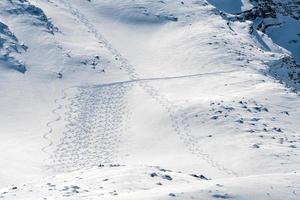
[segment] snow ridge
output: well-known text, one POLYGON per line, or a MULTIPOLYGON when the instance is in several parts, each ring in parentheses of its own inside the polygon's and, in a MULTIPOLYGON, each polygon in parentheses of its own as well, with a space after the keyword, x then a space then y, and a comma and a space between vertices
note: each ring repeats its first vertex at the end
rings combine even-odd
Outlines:
POLYGON ((2 65, 7 66, 12 69, 16 70, 22 73, 26 73, 26 67, 24 63, 22 61, 18 60, 19 54, 26 51, 27 50, 27 46, 23 45, 25 44, 20 43, 16 36, 10 31, 8 26, 0 21, 0 61, 2 65))

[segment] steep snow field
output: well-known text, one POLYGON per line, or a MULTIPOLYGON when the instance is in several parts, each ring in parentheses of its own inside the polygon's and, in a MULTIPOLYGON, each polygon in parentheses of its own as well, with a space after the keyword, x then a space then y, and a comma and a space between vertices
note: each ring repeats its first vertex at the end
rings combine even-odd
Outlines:
MULTIPOLYGON (((124 0, 1 0, 0 8, 0 160, 0 199, 186 199, 300 199, 299 159, 300 137, 300 96, 268 74, 271 66, 290 54, 289 49, 280 34, 285 34, 293 25, 288 23, 279 30, 271 29, 267 35, 258 32, 249 35, 253 23, 249 21, 227 21, 218 9, 232 14, 253 8, 249 1, 239 1, 234 7, 227 1, 124 0)), ((297 52, 298 46, 292 46, 297 52)))

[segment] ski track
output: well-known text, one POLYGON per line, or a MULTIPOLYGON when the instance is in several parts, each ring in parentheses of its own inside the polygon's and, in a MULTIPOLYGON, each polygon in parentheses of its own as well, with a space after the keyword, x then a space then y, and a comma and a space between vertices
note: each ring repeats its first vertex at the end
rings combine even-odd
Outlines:
POLYGON ((56 116, 57 117, 53 120, 48 122, 46 125, 48 129, 48 130, 43 136, 43 138, 49 143, 41 149, 42 151, 48 155, 48 157, 45 161, 45 162, 52 157, 52 153, 47 150, 53 145, 53 141, 48 137, 52 135, 54 130, 52 126, 52 124, 56 123, 62 119, 62 116, 57 112, 63 108, 63 107, 61 103, 58 102, 67 98, 66 90, 70 89, 69 88, 62 90, 62 94, 63 94, 61 98, 57 99, 54 100, 55 105, 57 105, 57 107, 52 110, 52 114, 56 116))
POLYGON ((116 160, 119 141, 124 125, 124 119, 127 102, 125 97, 129 86, 121 84, 110 87, 89 88, 78 88, 79 94, 72 98, 66 112, 66 117, 67 125, 60 143, 54 153, 54 164, 56 170, 63 171, 71 171, 86 167, 96 166, 102 164, 109 164, 116 163, 116 160))
MULTIPOLYGON (((104 85, 81 88, 78 87, 79 94, 72 98, 66 114, 67 125, 60 143, 54 153, 53 160, 55 168, 60 171, 70 171, 82 168, 103 164, 110 164, 116 162, 115 158, 117 157, 118 145, 123 128, 124 116, 126 116, 126 94, 132 87, 134 82, 142 88, 160 105, 167 111, 174 130, 186 147, 191 153, 204 160, 213 167, 231 176, 239 176, 236 172, 232 171, 216 161, 207 153, 201 147, 200 141, 191 135, 191 130, 188 121, 188 113, 184 111, 184 108, 173 103, 166 98, 150 85, 146 83, 146 81, 163 79, 164 78, 140 79, 134 68, 127 59, 122 56, 96 29, 92 23, 81 13, 76 9, 72 7, 69 1, 65 0, 59 0, 69 11, 74 16, 78 22, 83 24, 94 36, 100 42, 111 52, 120 63, 121 67, 126 71, 130 79, 129 81, 112 83, 104 85)), ((47 138, 53 131, 50 125, 59 120, 48 122, 47 126, 51 128, 44 138, 47 138)), ((184 78, 205 75, 203 74, 190 75, 182 76, 184 78)), ((218 72, 210 74, 225 73, 229 73, 234 71, 218 72)), ((165 77, 166 80, 181 77, 165 77)))

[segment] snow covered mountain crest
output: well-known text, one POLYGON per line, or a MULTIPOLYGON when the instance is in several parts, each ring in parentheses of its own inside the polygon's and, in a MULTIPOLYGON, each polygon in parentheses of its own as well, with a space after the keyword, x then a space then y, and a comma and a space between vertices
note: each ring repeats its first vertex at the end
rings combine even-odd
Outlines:
POLYGON ((24 64, 20 61, 19 61, 12 55, 17 54, 19 54, 25 51, 26 51, 27 47, 23 44, 21 44, 13 33, 9 30, 8 26, 0 22, 0 44, 1 50, 0 48, 1 55, 0 59, 2 64, 4 68, 11 68, 23 73, 27 72, 26 71, 26 68, 24 64))
POLYGON ((270 68, 270 74, 281 81, 285 82, 290 87, 294 88, 295 91, 299 91, 300 72, 299 62, 300 42, 300 15, 299 2, 295 1, 258 0, 252 0, 248 1, 235 1, 236 5, 232 6, 225 1, 210 1, 222 11, 228 12, 234 16, 229 16, 225 14, 225 17, 230 21, 239 21, 243 22, 248 21, 252 21, 252 25, 249 32, 256 38, 263 48, 264 50, 268 51, 283 52, 281 49, 288 50, 283 57, 274 63, 271 61, 270 68), (279 47, 274 47, 274 42, 276 46, 279 45, 279 47), (272 40, 271 44, 267 41, 272 40))
POLYGON ((104 0, 1 0, 0 5, 0 194, 0 199, 150 199, 251 199, 287 199, 298 200, 300 196, 299 161, 300 136, 299 61, 299 2, 291 0, 281 1, 271 0, 104 0))

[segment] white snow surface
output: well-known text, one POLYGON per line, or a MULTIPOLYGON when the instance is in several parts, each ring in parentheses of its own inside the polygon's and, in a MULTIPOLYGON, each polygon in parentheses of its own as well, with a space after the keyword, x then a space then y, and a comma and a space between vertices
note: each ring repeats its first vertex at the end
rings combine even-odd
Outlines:
MULTIPOLYGON (((268 45, 275 48, 265 49, 257 38, 249 34, 250 22, 235 22, 229 27, 224 19, 216 13, 214 7, 203 0, 90 0, 0 0, 0 22, 7 26, 16 39, 5 38, 6 43, 26 48, 20 52, 13 52, 11 56, 26 67, 27 72, 21 73, 9 64, 11 60, 0 60, 0 199, 206 199, 295 199, 300 199, 299 157, 300 139, 300 97, 267 74, 268 64, 283 58, 288 52, 268 39, 268 45)), ((285 42, 270 33, 273 39, 285 42)), ((233 12, 249 8, 235 8, 233 12)), ((240 1, 246 5, 248 1, 240 1)))

